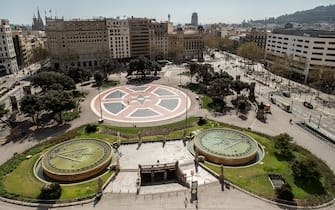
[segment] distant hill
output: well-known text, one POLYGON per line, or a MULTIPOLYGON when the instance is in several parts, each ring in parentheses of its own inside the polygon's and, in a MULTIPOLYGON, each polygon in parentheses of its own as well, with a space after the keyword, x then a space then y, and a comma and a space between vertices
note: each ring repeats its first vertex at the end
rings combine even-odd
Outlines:
POLYGON ((335 21, 335 5, 330 5, 328 6, 319 6, 313 9, 309 10, 299 11, 289 15, 283 15, 276 18, 276 21, 279 23, 295 22, 300 23, 318 23, 325 22, 334 23, 335 21))
MULTIPOLYGON (((319 6, 313 9, 300 11, 296 12, 292 14, 287 14, 280 16, 276 18, 269 18, 266 23, 271 23, 284 24, 288 22, 303 23, 335 23, 335 5, 329 5, 327 6, 319 6)), ((256 23, 261 23, 265 21, 263 20, 257 20, 255 21, 251 21, 249 22, 256 23)))

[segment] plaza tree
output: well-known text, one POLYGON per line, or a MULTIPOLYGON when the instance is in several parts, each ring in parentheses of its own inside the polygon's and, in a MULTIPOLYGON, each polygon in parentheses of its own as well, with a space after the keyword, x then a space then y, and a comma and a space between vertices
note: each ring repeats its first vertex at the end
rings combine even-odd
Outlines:
POLYGON ((204 88, 208 85, 213 78, 214 73, 214 69, 212 65, 210 64, 202 64, 198 70, 196 77, 196 79, 199 83, 200 81, 201 86, 204 88))
POLYGON ((291 159, 294 157, 293 152, 293 146, 292 141, 293 143, 293 138, 286 133, 282 133, 284 134, 280 134, 274 137, 274 142, 275 150, 276 148, 275 154, 281 158, 283 158, 287 160, 291 159))
POLYGON ((55 116, 58 115, 60 123, 61 121, 62 123, 62 114, 64 111, 68 111, 75 108, 76 106, 74 99, 73 101, 73 96, 71 92, 67 91, 50 90, 44 94, 44 102, 46 110, 51 111, 52 111, 55 116))
POLYGON ((31 120, 35 123, 38 121, 40 114, 44 109, 45 108, 44 104, 44 100, 41 96, 35 95, 26 95, 21 99, 20 104, 20 110, 25 114, 26 114, 33 119, 31 120))
POLYGON ((237 54, 245 59, 251 60, 251 64, 254 65, 255 61, 256 62, 262 61, 260 60, 264 58, 264 51, 260 48, 259 48, 255 42, 249 42, 242 44, 237 50, 237 54))
POLYGON ((291 169, 294 176, 295 181, 301 182, 306 184, 309 185, 316 181, 318 181, 321 177, 321 173, 320 173, 318 165, 314 160, 305 158, 301 158, 294 161, 291 166, 291 169))
POLYGON ((292 188, 288 183, 284 183, 281 187, 276 189, 276 194, 277 198, 284 200, 291 201, 293 200, 294 196, 293 191, 292 193, 292 188))
POLYGON ((136 72, 137 75, 142 75, 142 79, 146 79, 146 78, 148 74, 151 75, 157 76, 159 70, 160 71, 161 71, 161 67, 160 66, 157 62, 149 60, 149 59, 143 56, 141 56, 139 57, 131 60, 129 64, 129 67, 127 76, 130 76, 134 73, 132 72, 136 72))
POLYGON ((327 93, 328 93, 332 92, 328 90, 333 89, 334 89, 335 85, 334 84, 335 74, 333 70, 329 67, 325 67, 325 66, 318 69, 311 69, 308 75, 308 83, 316 88, 320 91, 323 91, 327 93))
POLYGON ((201 64, 196 63, 192 63, 189 65, 190 75, 190 80, 192 83, 192 78, 197 74, 198 74, 201 67, 201 64))
POLYGON ((52 89, 52 87, 55 87, 55 84, 59 84, 65 90, 70 90, 75 89, 75 83, 72 78, 69 77, 63 74, 57 72, 53 72, 52 71, 48 72, 42 72, 35 75, 31 77, 31 84, 35 87, 39 87, 43 90, 41 91, 46 91, 52 89))
POLYGON ((70 67, 65 73, 65 75, 69 76, 71 78, 77 83, 84 82, 84 81, 88 81, 92 75, 92 73, 88 70, 76 67, 70 67))
POLYGON ((10 126, 10 122, 9 124, 8 120, 3 120, 2 118, 8 114, 10 112, 8 111, 10 110, 6 109, 5 104, 0 104, 0 120, 1 122, 6 124, 6 125, 10 126))
POLYGON ((93 76, 95 80, 95 82, 97 86, 101 86, 104 79, 104 77, 102 73, 98 71, 96 71, 93 76))
POLYGON ((245 89, 249 89, 250 86, 249 83, 244 82, 240 80, 235 80, 232 82, 232 86, 231 86, 233 90, 235 90, 237 94, 237 97, 241 92, 241 91, 245 89))
POLYGON ((230 80, 226 78, 219 78, 210 82, 210 84, 208 88, 208 95, 215 98, 219 98, 223 99, 225 96, 229 95, 230 90, 231 80, 230 80))

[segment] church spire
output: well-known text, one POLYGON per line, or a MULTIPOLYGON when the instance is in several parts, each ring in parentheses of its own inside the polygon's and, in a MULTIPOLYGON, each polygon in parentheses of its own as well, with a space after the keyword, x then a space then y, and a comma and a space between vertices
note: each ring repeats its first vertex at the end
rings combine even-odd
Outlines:
POLYGON ((37 18, 34 12, 33 17, 33 24, 32 28, 33 30, 37 30, 41 31, 44 30, 44 26, 43 19, 41 17, 40 12, 38 6, 37 9, 37 18))

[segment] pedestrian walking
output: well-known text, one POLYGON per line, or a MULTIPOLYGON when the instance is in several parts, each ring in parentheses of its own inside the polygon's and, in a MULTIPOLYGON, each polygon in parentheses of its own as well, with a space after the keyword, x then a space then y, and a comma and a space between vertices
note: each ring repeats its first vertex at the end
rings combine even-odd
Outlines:
POLYGON ((188 200, 186 196, 184 202, 185 208, 187 208, 188 200))

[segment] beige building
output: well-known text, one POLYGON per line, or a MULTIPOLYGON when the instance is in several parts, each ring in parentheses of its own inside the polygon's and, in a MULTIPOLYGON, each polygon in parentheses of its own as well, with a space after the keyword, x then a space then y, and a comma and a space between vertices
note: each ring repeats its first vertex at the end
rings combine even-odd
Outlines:
POLYGON ((20 29, 12 30, 13 40, 17 61, 17 63, 20 69, 34 62, 33 51, 39 47, 44 48, 45 46, 45 38, 35 31, 25 30, 18 28, 20 29))
POLYGON ((51 60, 56 69, 66 69, 72 66, 91 69, 96 69, 106 67, 107 63, 113 59, 122 60, 142 56, 157 60, 177 57, 183 59, 202 58, 202 53, 204 45, 202 33, 197 30, 192 30, 173 32, 171 23, 167 22, 158 22, 152 19, 131 17, 127 19, 118 19, 105 18, 89 20, 70 20, 46 18, 46 29, 48 49, 51 60))
POLYGON ((150 57, 150 37, 151 19, 143 18, 133 18, 133 17, 128 19, 129 23, 130 33, 131 57, 135 57, 142 56, 150 57))
POLYGON ((130 37, 129 24, 127 19, 106 19, 107 32, 108 36, 109 48, 110 58, 115 59, 131 58, 130 57, 130 37))
POLYGON ((106 64, 109 58, 109 50, 110 50, 106 23, 105 19, 74 20, 66 21, 63 19, 58 19, 46 18, 46 33, 49 41, 47 41, 49 54, 56 69, 66 69, 72 66, 74 66, 91 69, 103 68, 106 64))
POLYGON ((153 21, 151 22, 150 31, 150 58, 156 60, 167 59, 168 57, 168 22, 159 22, 153 21))
POLYGON ((204 45, 203 34, 201 31, 195 30, 191 30, 185 31, 181 28, 178 28, 177 30, 171 33, 169 33, 169 58, 172 59, 203 59, 203 53, 204 45))

